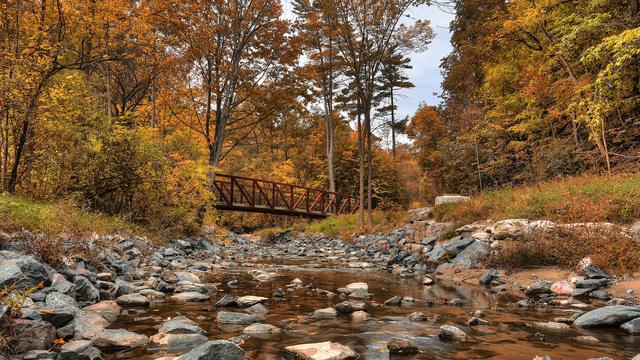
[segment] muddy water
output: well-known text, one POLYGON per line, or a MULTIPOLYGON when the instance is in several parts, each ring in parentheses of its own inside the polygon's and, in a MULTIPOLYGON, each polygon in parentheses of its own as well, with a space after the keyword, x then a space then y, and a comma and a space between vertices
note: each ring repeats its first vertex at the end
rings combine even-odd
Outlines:
MULTIPOLYGON (((571 312, 565 309, 533 310, 519 310, 507 307, 504 299, 498 299, 479 288, 439 282, 432 286, 423 286, 413 279, 401 279, 389 273, 376 270, 350 270, 310 264, 307 259, 299 261, 283 260, 222 271, 205 279, 219 285, 220 292, 212 296, 211 302, 201 303, 175 303, 170 301, 153 304, 150 308, 130 311, 122 315, 112 328, 123 328, 150 336, 155 335, 160 324, 170 317, 184 315, 198 323, 210 339, 225 339, 242 334, 242 326, 219 326, 215 321, 216 311, 215 302, 225 293, 236 295, 256 295, 270 298, 266 305, 269 309, 265 322, 284 328, 284 334, 278 337, 246 340, 243 346, 250 359, 288 359, 282 350, 285 346, 313 342, 334 341, 349 345, 366 359, 531 359, 535 356, 549 355, 554 359, 584 359, 607 356, 617 359, 629 359, 640 352, 640 338, 629 336, 615 329, 594 331, 576 330, 562 333, 538 332, 525 325, 535 321, 550 321, 558 317, 571 317, 571 312), (368 310, 373 318, 365 322, 353 322, 349 316, 342 315, 335 319, 306 322, 304 315, 310 315, 314 310, 330 306, 344 300, 320 295, 309 287, 287 292, 285 300, 270 297, 278 287, 284 288, 295 278, 299 278, 307 285, 331 291, 353 282, 367 282, 374 302, 379 304, 394 295, 409 296, 419 301, 397 307, 371 305, 368 310), (413 356, 390 356, 386 351, 386 343, 392 337, 411 338, 423 352, 413 356), (439 325, 456 324, 468 333, 468 342, 441 342, 437 337, 439 325), (273 282, 257 283, 246 272, 252 268, 258 268, 278 273, 273 282), (476 309, 483 309, 492 325, 465 327, 465 323, 476 309), (415 323, 407 320, 405 316, 416 311, 424 312, 429 317, 439 314, 440 320, 436 323, 415 323), (598 338, 600 343, 593 345, 580 345, 573 338, 580 335, 590 335, 598 338), (460 307, 445 305, 446 300, 464 298, 464 305, 460 307), (226 282, 233 279, 239 279, 238 287, 226 287, 226 282)), ((118 359, 154 359, 178 354, 137 350, 114 355, 118 359)), ((242 309, 224 308, 228 311, 242 311, 242 309)))

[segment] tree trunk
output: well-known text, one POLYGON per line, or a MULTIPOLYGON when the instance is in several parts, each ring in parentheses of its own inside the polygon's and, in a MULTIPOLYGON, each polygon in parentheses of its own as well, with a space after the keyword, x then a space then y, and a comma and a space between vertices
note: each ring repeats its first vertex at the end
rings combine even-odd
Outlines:
POLYGON ((370 106, 365 107, 365 122, 367 150, 367 217, 369 226, 373 227, 373 221, 372 210, 373 206, 372 201, 372 180, 373 174, 372 167, 372 132, 371 125, 370 106))
POLYGON ((393 85, 390 89, 390 93, 391 115, 391 122, 392 144, 392 151, 393 159, 397 158, 396 157, 396 144, 395 123, 395 115, 394 100, 393 85))
POLYGON ((357 112, 357 134, 358 138, 359 160, 359 200, 358 217, 359 225, 362 229, 365 224, 364 216, 365 196, 365 189, 364 184, 365 178, 364 174, 365 170, 365 162, 364 158, 365 154, 364 143, 364 135, 361 116, 360 105, 358 105, 359 108, 357 112))
POLYGON ((638 14, 640 11, 640 0, 629 0, 629 5, 631 12, 631 13, 633 16, 638 15, 638 14))

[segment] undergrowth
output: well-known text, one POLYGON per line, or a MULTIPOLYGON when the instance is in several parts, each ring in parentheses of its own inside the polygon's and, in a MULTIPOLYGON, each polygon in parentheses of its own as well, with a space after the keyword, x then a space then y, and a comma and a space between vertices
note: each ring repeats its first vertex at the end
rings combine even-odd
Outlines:
POLYGON ((563 227, 550 231, 540 231, 531 233, 517 240, 505 240, 501 246, 499 252, 492 252, 486 265, 508 269, 516 269, 535 266, 557 266, 567 268, 572 268, 577 266, 581 259, 589 256, 593 264, 613 274, 628 274, 637 271, 640 267, 640 248, 634 240, 617 227, 569 228, 563 227))
POLYGON ((346 237, 356 233, 369 232, 388 232, 404 226, 407 222, 407 216, 405 211, 399 210, 388 210, 384 211, 373 211, 373 226, 369 226, 361 227, 358 218, 358 214, 343 215, 331 216, 324 219, 311 222, 304 228, 304 232, 313 233, 321 233, 330 236, 341 236, 346 237))
POLYGON ((443 221, 453 221, 457 223, 468 223, 479 220, 491 219, 496 220, 514 218, 543 219, 558 222, 599 222, 630 223, 640 218, 640 173, 633 174, 620 174, 611 177, 588 175, 551 181, 531 186, 510 187, 491 191, 473 198, 469 202, 437 206, 434 210, 434 218, 443 221))

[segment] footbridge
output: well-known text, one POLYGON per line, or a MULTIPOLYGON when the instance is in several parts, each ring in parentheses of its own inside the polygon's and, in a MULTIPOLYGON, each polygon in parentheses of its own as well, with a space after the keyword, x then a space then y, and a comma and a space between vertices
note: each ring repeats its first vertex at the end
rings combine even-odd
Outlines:
POLYGON ((354 196, 333 192, 266 180, 223 174, 215 174, 214 187, 215 200, 214 207, 219 210, 225 210, 283 215, 294 215, 310 217, 325 217, 333 215, 352 214, 359 209, 359 199, 354 196))

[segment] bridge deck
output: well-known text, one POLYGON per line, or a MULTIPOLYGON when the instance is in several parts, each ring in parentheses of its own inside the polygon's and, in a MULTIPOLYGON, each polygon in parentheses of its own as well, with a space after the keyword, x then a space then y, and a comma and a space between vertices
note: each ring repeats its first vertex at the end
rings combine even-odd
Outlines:
POLYGON ((285 215, 299 215, 311 217, 323 217, 342 214, 352 214, 358 210, 359 202, 357 198, 353 196, 288 184, 270 181, 223 174, 216 174, 214 185, 214 190, 216 201, 214 205, 215 209, 285 215))

